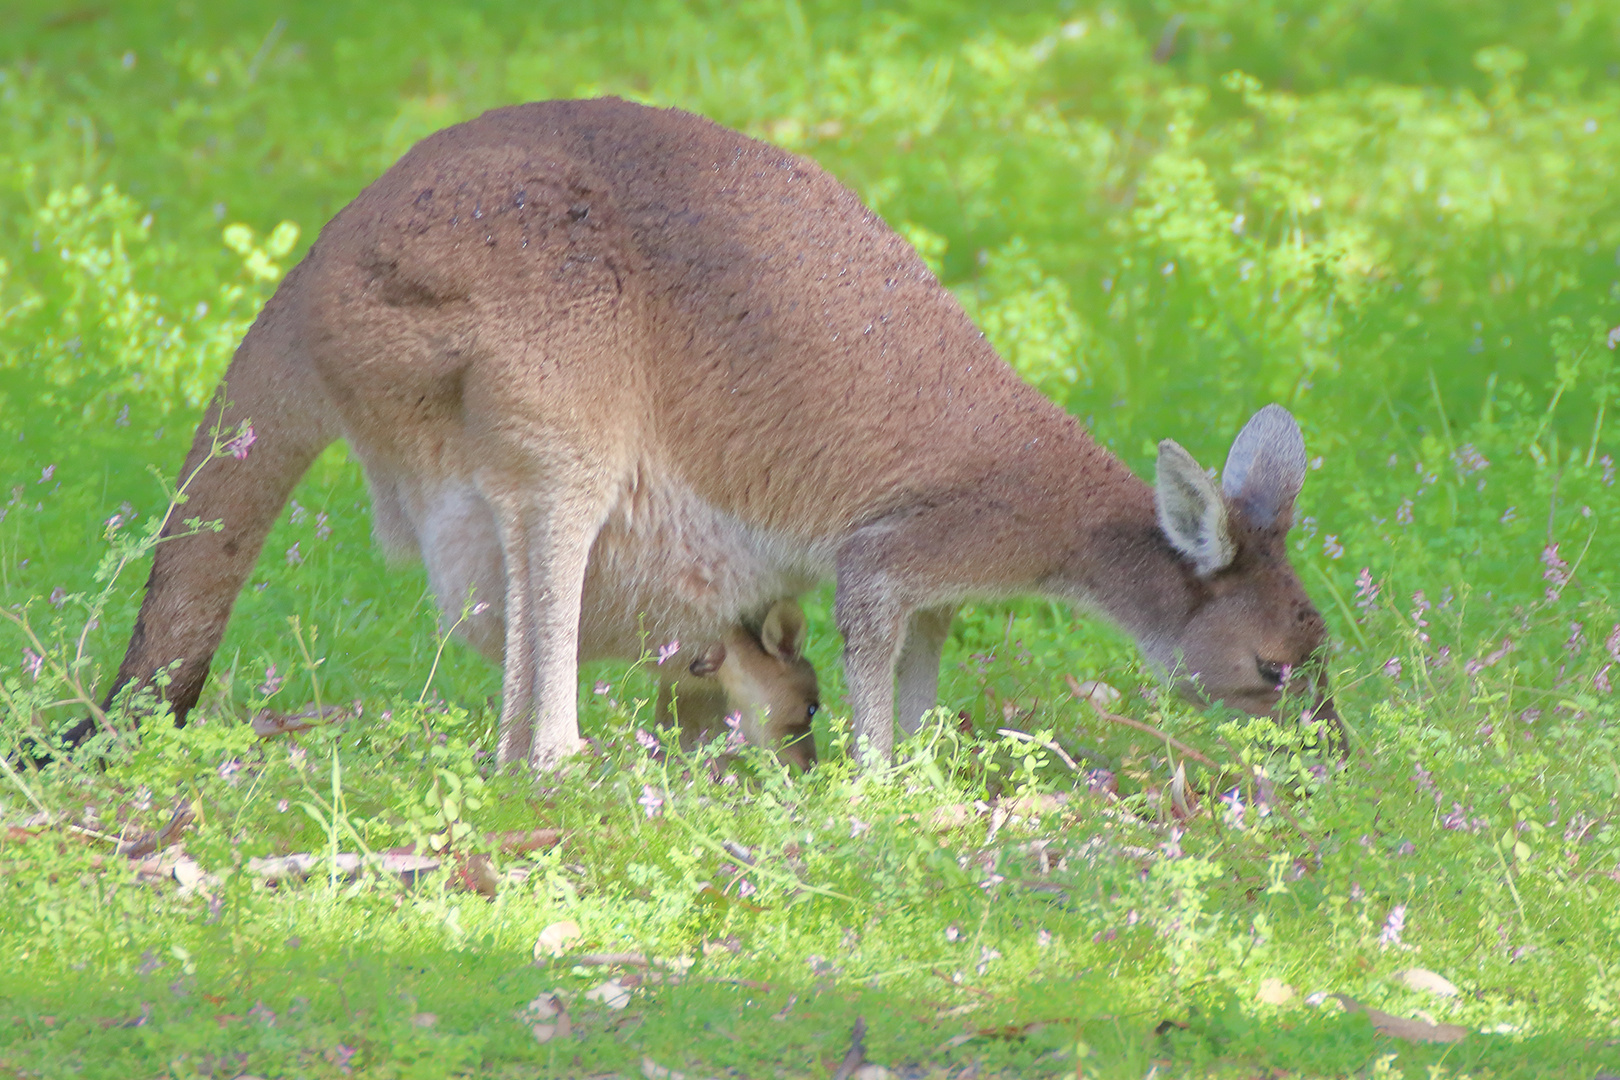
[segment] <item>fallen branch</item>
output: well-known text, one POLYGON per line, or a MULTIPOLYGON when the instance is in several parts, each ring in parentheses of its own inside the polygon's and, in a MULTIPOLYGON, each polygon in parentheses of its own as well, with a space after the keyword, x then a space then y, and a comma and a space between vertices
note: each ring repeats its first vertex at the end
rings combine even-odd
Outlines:
POLYGON ((1083 693, 1079 681, 1071 674, 1065 676, 1072 694, 1079 700, 1085 701, 1104 720, 1130 727, 1155 737, 1190 758, 1213 770, 1221 771, 1221 767, 1212 760, 1198 751, 1151 725, 1136 719, 1112 713, 1097 704, 1095 696, 1083 693))
MULTIPOLYGON (((171 845, 180 832, 196 819, 195 804, 188 802, 177 807, 168 823, 158 830, 130 839, 117 842, 115 853, 134 859, 148 856, 159 848, 171 845)), ((78 831, 94 836, 101 836, 79 828, 78 831)))
POLYGON ((864 1017, 857 1016, 853 1027, 850 1046, 838 1068, 832 1075, 831 1080, 849 1080, 865 1062, 864 1041, 867 1026, 864 1017))

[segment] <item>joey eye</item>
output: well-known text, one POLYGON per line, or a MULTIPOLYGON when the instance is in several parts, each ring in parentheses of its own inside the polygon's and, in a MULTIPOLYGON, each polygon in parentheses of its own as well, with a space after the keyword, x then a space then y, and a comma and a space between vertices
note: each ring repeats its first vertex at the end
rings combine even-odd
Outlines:
POLYGON ((1256 660, 1258 674, 1261 679, 1273 688, 1281 687, 1288 679, 1292 665, 1266 660, 1256 660))

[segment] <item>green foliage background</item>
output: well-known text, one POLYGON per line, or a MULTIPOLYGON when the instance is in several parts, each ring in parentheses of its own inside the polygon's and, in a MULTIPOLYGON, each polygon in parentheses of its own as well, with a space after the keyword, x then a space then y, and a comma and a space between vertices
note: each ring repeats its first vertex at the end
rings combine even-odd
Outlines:
MULTIPOLYGON (((198 3, 68 6, 27 0, 9 5, 0 39, 0 481, 10 493, 0 521, 0 603, 32 605, 36 625, 77 633, 71 596, 89 590, 107 520, 161 513, 164 494, 148 469, 172 477, 204 402, 255 311, 330 216, 422 135, 510 101, 606 94, 686 108, 817 159, 913 241, 1011 362, 1146 476, 1158 438, 1174 437, 1210 466, 1251 411, 1278 400, 1299 416, 1313 461, 1295 538, 1295 563, 1334 627, 1344 710, 1376 767, 1353 783, 1400 801, 1394 826, 1368 801, 1307 824, 1380 836, 1378 869, 1338 866, 1299 926, 1335 926, 1374 967, 1394 964, 1374 943, 1385 909, 1352 917, 1351 879, 1386 897, 1460 896, 1431 947, 1509 993, 1516 1031, 1552 1037, 1571 1063, 1611 1045, 1620 1015, 1614 713, 1608 664, 1620 661, 1613 591, 1620 578, 1612 405, 1620 284, 1620 6, 1610 0, 1531 4, 1493 0, 1010 2, 481 3, 198 3), (1462 803, 1499 801, 1488 828, 1458 831, 1429 781, 1462 803), (1416 839, 1424 868, 1386 861, 1416 839)), ((359 470, 335 447, 306 478, 236 611, 208 707, 240 714, 271 663, 299 669, 287 618, 317 629, 327 698, 414 699, 438 648, 421 572, 388 570, 372 548, 359 470)), ((1122 637, 1039 603, 970 609, 952 638, 943 703, 985 733, 1008 721, 1100 745, 1122 776, 1166 771, 1163 750, 1120 743, 1067 702, 1063 675, 1107 678, 1127 693, 1123 707, 1191 740, 1218 722, 1157 700, 1122 637)), ((473 711, 462 736, 483 732, 499 674, 452 643, 433 687, 473 711)), ((85 640, 102 677, 115 667, 140 597, 133 573, 85 640)), ((1249 1061, 1278 1048, 1206 1002, 1210 1044, 1249 1061)), ((825 594, 811 599, 815 658, 838 715, 837 643, 825 594)), ((608 741, 627 718, 593 699, 586 724, 608 741)), ((0 647, 0 678, 25 688, 20 639, 0 647)), ((1228 857, 1261 875, 1283 848, 1228 857)), ((1373 1057, 1349 1057, 1295 1068, 1337 1075, 1373 1057)), ((1222 902, 1254 902, 1239 869, 1222 902)), ((313 689, 302 673, 283 692, 289 701, 313 689)), ((1235 989, 1253 972, 1214 978, 1235 989)))

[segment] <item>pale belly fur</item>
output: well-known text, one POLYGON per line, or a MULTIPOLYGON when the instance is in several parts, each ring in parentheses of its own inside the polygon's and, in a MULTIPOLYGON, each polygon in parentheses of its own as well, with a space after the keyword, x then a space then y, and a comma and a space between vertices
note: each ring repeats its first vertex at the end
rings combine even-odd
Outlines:
MULTIPOLYGON (((626 484, 592 546, 582 600, 579 660, 633 659, 678 640, 682 646, 679 664, 746 618, 760 618, 773 601, 802 594, 831 573, 832 552, 755 529, 707 503, 678 481, 641 469, 635 482, 626 484)), ((392 558, 420 555, 447 628, 458 621, 454 632, 491 660, 500 663, 504 652, 505 567, 493 512, 471 481, 452 478, 429 485, 369 475, 378 541, 392 558)))

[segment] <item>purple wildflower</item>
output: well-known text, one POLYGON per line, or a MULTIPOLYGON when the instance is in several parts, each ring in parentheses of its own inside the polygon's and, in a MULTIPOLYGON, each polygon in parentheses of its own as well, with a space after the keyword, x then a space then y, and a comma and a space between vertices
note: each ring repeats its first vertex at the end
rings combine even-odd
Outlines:
POLYGON ((1558 555, 1558 544, 1553 542, 1546 545, 1540 554, 1540 561, 1546 567, 1543 576, 1550 584, 1546 592, 1546 600, 1555 602, 1571 577, 1569 565, 1558 555))
POLYGON ((1363 567, 1356 580, 1357 591, 1356 598, 1357 609, 1366 610, 1375 605, 1381 589, 1381 585, 1372 578, 1369 568, 1363 567))
POLYGON ((726 750, 732 752, 739 751, 746 741, 741 729, 741 715, 736 711, 723 718, 728 731, 726 738, 726 750))
POLYGON ((1489 467, 1490 463, 1472 444, 1466 443, 1458 447, 1452 454, 1452 459, 1460 475, 1465 476, 1481 471, 1489 467))
POLYGON ((244 424, 238 434, 224 444, 223 450, 237 460, 243 460, 247 458, 253 445, 256 441, 256 434, 251 424, 244 424))
POLYGON ((1237 786, 1230 791, 1220 796, 1220 801, 1227 806, 1227 823, 1232 827, 1239 830, 1244 829, 1244 820, 1246 809, 1241 797, 1241 791, 1237 786))
POLYGON ((1402 936, 1404 929, 1406 910, 1406 904, 1397 904, 1391 909, 1379 936, 1379 944, 1384 948, 1403 946, 1402 936))

